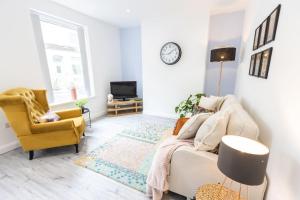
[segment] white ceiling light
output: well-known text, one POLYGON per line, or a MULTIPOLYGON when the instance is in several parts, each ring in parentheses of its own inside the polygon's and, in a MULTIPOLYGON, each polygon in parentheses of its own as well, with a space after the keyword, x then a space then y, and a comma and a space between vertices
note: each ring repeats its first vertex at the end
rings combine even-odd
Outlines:
POLYGON ((125 13, 131 13, 131 10, 129 9, 124 10, 127 12, 125 13))

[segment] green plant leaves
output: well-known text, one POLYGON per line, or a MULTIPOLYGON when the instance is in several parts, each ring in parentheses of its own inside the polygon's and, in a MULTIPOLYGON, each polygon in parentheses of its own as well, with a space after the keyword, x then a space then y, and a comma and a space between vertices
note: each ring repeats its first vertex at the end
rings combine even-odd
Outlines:
POLYGON ((75 105, 78 107, 82 107, 86 104, 88 103, 88 99, 83 99, 76 101, 75 105))
POLYGON ((182 101, 179 105, 175 107, 175 112, 179 114, 180 118, 185 117, 190 114, 192 115, 197 107, 199 103, 202 96, 205 96, 205 94, 201 93, 200 93, 193 95, 189 95, 189 96, 186 100, 182 101))

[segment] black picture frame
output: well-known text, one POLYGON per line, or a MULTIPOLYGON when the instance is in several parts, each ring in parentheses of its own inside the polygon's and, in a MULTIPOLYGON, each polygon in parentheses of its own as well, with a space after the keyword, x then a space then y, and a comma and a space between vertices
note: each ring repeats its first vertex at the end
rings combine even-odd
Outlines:
POLYGON ((251 76, 253 76, 254 72, 255 61, 256 55, 257 54, 255 54, 251 56, 250 62, 249 73, 247 73, 251 76))
POLYGON ((266 40, 265 44, 267 44, 275 40, 276 36, 277 30, 279 19, 281 8, 281 4, 279 4, 272 12, 268 17, 268 26, 267 31, 266 40))
POLYGON ((262 52, 260 52, 256 54, 255 58, 255 62, 254 67, 253 76, 259 77, 260 71, 261 62, 262 52))
POLYGON ((269 69, 271 61, 273 51, 273 47, 267 49, 263 51, 262 50, 262 55, 260 67, 259 77, 262 78, 267 79, 268 77, 269 69))
POLYGON ((275 40, 276 36, 279 19, 281 8, 281 4, 279 4, 271 13, 259 26, 255 31, 254 39, 253 44, 253 51, 257 50, 258 49, 275 40))
POLYGON ((271 60, 273 51, 273 47, 271 47, 269 48, 252 55, 251 57, 249 70, 248 74, 251 76, 254 76, 260 78, 267 79, 268 77, 271 60))
POLYGON ((259 48, 258 45, 259 40, 260 36, 260 27, 261 29, 260 25, 255 31, 254 41, 253 42, 253 50, 255 50, 259 48))
POLYGON ((258 42, 258 48, 259 48, 265 45, 266 44, 266 40, 268 29, 268 17, 260 26, 260 32, 258 42))

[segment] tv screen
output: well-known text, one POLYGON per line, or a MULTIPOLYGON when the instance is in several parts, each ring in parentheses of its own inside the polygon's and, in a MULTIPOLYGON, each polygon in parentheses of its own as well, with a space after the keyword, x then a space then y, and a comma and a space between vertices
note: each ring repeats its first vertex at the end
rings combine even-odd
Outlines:
POLYGON ((112 82, 110 83, 111 89, 111 93, 114 97, 115 99, 119 99, 132 98, 137 97, 136 86, 136 81, 123 81, 119 82, 112 82))

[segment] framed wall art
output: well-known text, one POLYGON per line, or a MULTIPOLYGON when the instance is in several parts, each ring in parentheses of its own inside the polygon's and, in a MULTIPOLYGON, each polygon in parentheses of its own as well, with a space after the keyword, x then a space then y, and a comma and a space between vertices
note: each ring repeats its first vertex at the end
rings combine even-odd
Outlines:
POLYGON ((268 28, 266 38, 266 44, 271 42, 275 40, 277 29, 279 18, 281 7, 281 5, 279 5, 271 14, 268 18, 268 28))
POLYGON ((272 46, 271 48, 267 49, 262 52, 261 64, 260 68, 259 77, 266 79, 268 78, 268 74, 271 60, 273 48, 272 46))
POLYGON ((253 46, 253 50, 259 49, 258 48, 258 44, 260 35, 260 31, 261 29, 260 28, 262 27, 258 27, 255 32, 255 34, 253 46))
POLYGON ((265 45, 266 41, 267 29, 268 21, 267 19, 261 24, 260 29, 260 33, 259 38, 258 47, 261 47, 265 45))
POLYGON ((251 58, 249 70, 249 75, 251 76, 255 76, 261 78, 267 79, 268 77, 269 69, 272 55, 273 49, 273 47, 270 48, 255 54, 251 56, 251 58))
POLYGON ((262 52, 258 53, 257 53, 255 57, 254 71, 253 76, 257 76, 258 78, 260 70, 260 66, 262 54, 262 52))
POLYGON ((275 40, 277 29, 279 18, 281 7, 281 5, 278 5, 274 11, 264 20, 260 26, 256 29, 253 44, 253 50, 256 50, 261 47, 275 40))
POLYGON ((249 71, 249 75, 251 75, 251 77, 254 73, 254 71, 255 59, 256 55, 255 54, 251 56, 250 66, 249 71))

